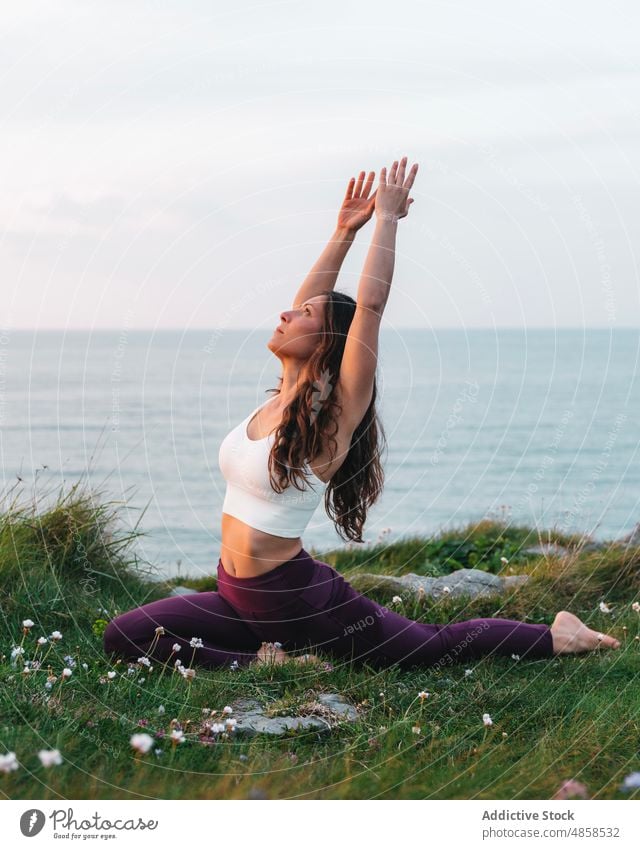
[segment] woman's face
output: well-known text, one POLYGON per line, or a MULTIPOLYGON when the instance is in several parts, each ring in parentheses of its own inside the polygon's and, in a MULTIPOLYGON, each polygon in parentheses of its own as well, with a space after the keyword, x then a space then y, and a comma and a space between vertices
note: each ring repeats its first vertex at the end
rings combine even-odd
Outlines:
POLYGON ((311 298, 280 314, 281 323, 274 331, 268 343, 268 347, 275 353, 281 353, 285 356, 303 359, 307 359, 317 347, 321 338, 327 299, 327 295, 320 295, 311 298))

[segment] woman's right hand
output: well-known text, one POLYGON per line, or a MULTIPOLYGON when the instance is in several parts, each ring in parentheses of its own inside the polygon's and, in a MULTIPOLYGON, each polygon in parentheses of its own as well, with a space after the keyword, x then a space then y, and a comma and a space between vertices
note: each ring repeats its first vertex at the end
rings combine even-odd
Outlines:
POLYGON ((414 164, 405 179, 405 170, 407 162, 406 156, 401 159, 399 167, 396 159, 387 174, 386 166, 381 169, 379 184, 375 196, 375 213, 378 218, 395 221, 406 216, 414 199, 409 196, 409 192, 414 182, 418 169, 418 163, 414 164))

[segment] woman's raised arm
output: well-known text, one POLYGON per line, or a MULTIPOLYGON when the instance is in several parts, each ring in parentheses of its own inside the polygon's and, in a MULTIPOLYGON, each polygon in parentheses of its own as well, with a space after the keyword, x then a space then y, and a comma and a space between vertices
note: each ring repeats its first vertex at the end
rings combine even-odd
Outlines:
POLYGON ((375 202, 376 226, 360 279, 357 295, 357 304, 382 313, 386 304, 394 271, 396 233, 398 220, 406 216, 413 201, 409 194, 418 170, 418 163, 414 164, 405 179, 405 171, 407 160, 406 155, 401 160, 398 168, 398 161, 394 161, 387 180, 387 169, 382 167, 375 202))
POLYGON ((378 357, 379 327, 390 289, 394 269, 397 220, 406 216, 413 199, 409 197, 409 191, 414 181, 418 167, 415 163, 405 180, 406 156, 399 163, 394 162, 387 181, 385 167, 381 171, 375 209, 377 218, 371 245, 368 252, 358 287, 356 309, 348 332, 337 382, 336 393, 342 406, 341 425, 355 433, 371 402, 378 357))
POLYGON ((369 197, 369 193, 376 173, 371 171, 365 184, 365 172, 361 171, 357 183, 353 176, 350 180, 338 216, 336 228, 327 245, 299 288, 293 302, 293 307, 319 294, 322 290, 333 289, 343 262, 358 230, 370 219, 374 209, 376 193, 369 197))

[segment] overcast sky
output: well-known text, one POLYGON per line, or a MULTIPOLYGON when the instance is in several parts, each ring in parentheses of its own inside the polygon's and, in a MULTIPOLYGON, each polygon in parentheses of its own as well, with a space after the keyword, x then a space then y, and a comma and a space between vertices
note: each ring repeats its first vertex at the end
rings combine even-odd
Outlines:
MULTIPOLYGON (((323 0, 319 2, 106 2, 22 2, 4 5, 0 50, 0 206, 4 223, 0 237, 1 328, 198 328, 273 327, 330 236, 348 179, 362 169, 377 171, 405 153, 420 165, 409 216, 399 223, 395 276, 385 316, 386 326, 473 327, 640 326, 637 249, 640 243, 638 9, 634 2, 432 2, 323 0)), ((360 231, 336 286, 355 296, 374 221, 360 231)))

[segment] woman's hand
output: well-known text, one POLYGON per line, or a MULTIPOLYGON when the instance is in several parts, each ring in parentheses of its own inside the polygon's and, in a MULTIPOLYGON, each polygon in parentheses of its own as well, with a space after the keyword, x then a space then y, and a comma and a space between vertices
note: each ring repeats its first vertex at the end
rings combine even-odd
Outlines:
POLYGON ((414 164, 405 179, 405 170, 407 162, 406 155, 401 160, 398 168, 398 161, 394 161, 388 176, 385 166, 381 169, 379 186, 376 191, 375 211, 378 218, 395 221, 406 216, 414 199, 409 197, 409 192, 414 182, 418 167, 418 163, 414 164))
POLYGON ((365 172, 361 170, 357 183, 354 177, 350 179, 338 218, 337 227, 355 232, 370 219, 374 211, 376 192, 370 197, 368 196, 374 181, 375 172, 371 171, 366 182, 363 187, 365 172))

